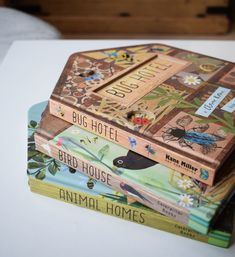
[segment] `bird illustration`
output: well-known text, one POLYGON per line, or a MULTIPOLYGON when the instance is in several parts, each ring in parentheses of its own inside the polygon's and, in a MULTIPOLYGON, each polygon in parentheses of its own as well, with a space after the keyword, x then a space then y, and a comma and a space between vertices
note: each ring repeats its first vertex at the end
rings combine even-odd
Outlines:
POLYGON ((134 170, 144 169, 155 165, 158 163, 145 157, 130 150, 129 150, 126 156, 122 156, 118 157, 113 160, 113 165, 117 167, 122 168, 134 170))
POLYGON ((147 199, 136 190, 132 187, 131 186, 126 184, 123 182, 120 183, 120 188, 123 190, 126 195, 133 197, 137 197, 144 201, 146 201, 152 204, 152 202, 147 199))

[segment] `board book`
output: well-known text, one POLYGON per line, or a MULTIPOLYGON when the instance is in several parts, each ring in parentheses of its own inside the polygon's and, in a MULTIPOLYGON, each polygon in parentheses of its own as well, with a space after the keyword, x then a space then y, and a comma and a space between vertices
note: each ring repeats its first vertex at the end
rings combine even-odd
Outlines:
POLYGON ((157 44, 143 45, 76 53, 71 55, 62 73, 50 98, 50 113, 58 117, 96 134, 139 154, 158 162, 207 184, 212 185, 217 171, 222 164, 230 154, 235 144, 235 128, 234 124, 235 110, 235 67, 234 63, 165 45, 157 44))
POLYGON ((42 116, 42 118, 34 136, 37 150, 58 160, 64 163, 88 176, 101 182, 115 190, 133 198, 139 202, 201 233, 207 234, 212 223, 233 193, 235 181, 235 162, 227 162, 231 165, 224 167, 223 175, 215 186, 210 187, 201 182, 187 176, 122 147, 92 133, 62 120, 50 114, 47 107, 42 116))
POLYGON ((45 107, 46 103, 42 103, 33 106, 29 111, 28 136, 28 166, 27 173, 29 177, 29 185, 32 192, 51 197, 78 206, 87 208, 137 223, 193 239, 221 247, 228 247, 231 240, 233 225, 233 205, 229 204, 218 218, 208 235, 203 235, 194 231, 187 227, 137 202, 133 199, 108 187, 97 181, 42 153, 35 150, 35 144, 33 135, 40 119, 41 114, 45 107))

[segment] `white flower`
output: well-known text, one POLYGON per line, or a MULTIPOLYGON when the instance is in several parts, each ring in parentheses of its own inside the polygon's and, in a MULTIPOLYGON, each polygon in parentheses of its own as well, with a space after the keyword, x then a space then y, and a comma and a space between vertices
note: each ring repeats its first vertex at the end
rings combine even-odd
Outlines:
POLYGON ((193 182, 192 184, 191 180, 187 179, 182 179, 184 180, 179 179, 177 182, 177 183, 180 188, 187 189, 193 186, 193 182))
POLYGON ((201 78, 200 80, 197 76, 189 75, 187 76, 186 76, 182 79, 184 79, 184 83, 186 84, 195 86, 200 84, 201 82, 201 78))
POLYGON ((181 195, 178 197, 180 198, 179 201, 179 205, 183 207, 189 207, 193 205, 193 198, 190 197, 192 196, 185 194, 181 195))

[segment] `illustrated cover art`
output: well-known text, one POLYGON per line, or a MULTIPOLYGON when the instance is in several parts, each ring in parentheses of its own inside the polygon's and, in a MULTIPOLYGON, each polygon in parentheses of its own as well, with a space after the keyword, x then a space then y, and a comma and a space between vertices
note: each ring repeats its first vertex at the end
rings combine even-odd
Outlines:
POLYGON ((31 191, 77 205, 83 207, 88 208, 131 221, 183 236, 196 240, 222 247, 228 247, 231 237, 233 225, 233 213, 231 205, 227 206, 223 212, 218 218, 208 235, 202 235, 181 224, 146 207, 137 202, 132 198, 126 196, 114 190, 68 166, 40 152, 35 149, 35 144, 33 135, 39 123, 41 114, 45 110, 46 102, 32 106, 29 112, 28 135, 28 168, 27 173, 29 177, 29 184, 31 191))
POLYGON ((212 186, 216 171, 229 155, 234 147, 235 139, 235 128, 234 124, 235 108, 235 67, 234 63, 160 44, 148 44, 150 45, 131 46, 113 49, 106 49, 88 52, 75 53, 69 59, 50 98, 50 111, 53 115, 79 126, 126 148, 199 180, 212 186))
POLYGON ((116 191, 120 192, 157 211, 184 224, 197 231, 206 234, 213 220, 232 194, 234 189, 235 179, 234 161, 230 162, 230 166, 224 168, 223 175, 218 181, 215 186, 210 187, 201 182, 160 164, 111 142, 74 125, 72 125, 50 114, 46 108, 35 134, 36 149, 43 153, 52 157, 96 180, 103 183, 116 191))

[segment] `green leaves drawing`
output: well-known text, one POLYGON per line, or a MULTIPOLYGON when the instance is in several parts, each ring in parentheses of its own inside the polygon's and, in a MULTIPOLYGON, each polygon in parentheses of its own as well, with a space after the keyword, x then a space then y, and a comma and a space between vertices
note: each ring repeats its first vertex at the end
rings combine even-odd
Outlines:
POLYGON ((48 167, 48 172, 49 170, 50 174, 54 176, 59 169, 59 165, 55 163, 57 162, 54 161, 50 163, 48 167))
POLYGON ((108 152, 110 148, 110 146, 109 145, 105 145, 105 146, 101 148, 98 152, 98 157, 101 161, 103 158, 108 152))
POLYGON ((43 180, 46 176, 46 169, 45 168, 41 169, 38 173, 36 173, 35 177, 40 180, 43 180))
POLYGON ((35 149, 34 134, 35 130, 37 126, 38 125, 36 121, 31 120, 28 125, 28 127, 31 132, 29 136, 28 137, 28 166, 27 171, 28 175, 34 175, 36 179, 42 180, 46 178, 47 171, 52 175, 54 176, 60 169, 60 163, 55 160, 52 158, 40 152, 35 149))
MULTIPOLYGON (((159 87, 155 88, 152 92, 144 97, 144 100, 151 100, 156 99, 160 100, 158 103, 159 106, 167 106, 171 101, 172 104, 172 99, 176 103, 170 105, 173 107, 181 109, 191 109, 187 112, 194 116, 199 118, 199 116, 194 112, 204 103, 197 97, 196 97, 191 101, 184 100, 186 95, 185 92, 171 91, 163 88, 159 86, 159 87)), ((210 115, 211 119, 200 119, 196 121, 197 123, 202 124, 217 123, 221 125, 221 129, 227 132, 235 134, 235 129, 234 122, 233 118, 231 114, 225 111, 222 117, 217 115, 213 113, 210 115)))

